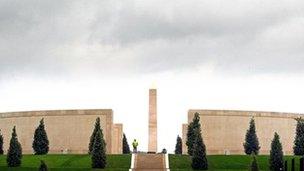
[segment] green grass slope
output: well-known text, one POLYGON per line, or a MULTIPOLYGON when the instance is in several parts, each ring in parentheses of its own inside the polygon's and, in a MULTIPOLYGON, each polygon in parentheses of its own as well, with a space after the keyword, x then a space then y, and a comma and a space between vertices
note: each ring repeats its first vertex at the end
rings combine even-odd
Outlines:
MULTIPOLYGON (((21 167, 15 168, 8 168, 6 162, 6 156, 0 156, 0 171, 30 171, 37 170, 40 165, 40 160, 44 160, 48 166, 49 170, 52 171, 84 171, 91 170, 91 159, 89 155, 60 155, 51 154, 47 155, 24 155, 22 159, 22 163, 21 167)), ((131 155, 107 155, 107 166, 105 171, 127 171, 130 167, 131 159, 131 155)), ((97 170, 99 169, 94 169, 97 170)))
MULTIPOLYGON (((242 155, 210 155, 206 157, 208 158, 209 170, 214 171, 248 171, 250 165, 252 160, 252 156, 242 155)), ((173 171, 191 171, 191 160, 189 156, 187 155, 169 155, 170 170, 173 171)), ((262 156, 257 156, 257 159, 259 167, 261 171, 267 171, 269 170, 268 159, 269 161, 269 156, 261 155, 262 156)), ((295 156, 285 156, 285 160, 289 161, 288 162, 288 170, 292 169, 291 168, 291 159, 295 156)), ((296 170, 299 170, 299 158, 301 157, 295 157, 296 159, 295 163, 296 167, 296 170)))

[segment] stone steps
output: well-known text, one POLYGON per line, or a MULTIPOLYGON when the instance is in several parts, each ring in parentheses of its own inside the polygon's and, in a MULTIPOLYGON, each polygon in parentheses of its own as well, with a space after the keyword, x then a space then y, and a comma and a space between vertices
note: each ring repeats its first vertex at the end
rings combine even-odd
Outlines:
POLYGON ((167 171, 167 169, 132 169, 132 171, 167 171))
POLYGON ((136 154, 134 160, 134 169, 131 170, 135 171, 166 171, 165 156, 164 154, 136 154))

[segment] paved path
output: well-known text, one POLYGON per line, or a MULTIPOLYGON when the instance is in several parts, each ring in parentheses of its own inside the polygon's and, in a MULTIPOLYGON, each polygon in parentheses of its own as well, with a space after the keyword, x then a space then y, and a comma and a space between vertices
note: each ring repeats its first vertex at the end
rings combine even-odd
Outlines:
POLYGON ((166 171, 165 156, 164 154, 136 154, 134 159, 135 163, 134 162, 134 167, 133 171, 166 171))

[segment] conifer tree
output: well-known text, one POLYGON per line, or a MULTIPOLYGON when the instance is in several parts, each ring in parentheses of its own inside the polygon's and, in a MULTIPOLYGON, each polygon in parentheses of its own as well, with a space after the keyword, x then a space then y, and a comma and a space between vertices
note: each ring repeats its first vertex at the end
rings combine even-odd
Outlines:
POLYGON ((130 148, 126 137, 124 133, 123 135, 123 154, 130 154, 130 148))
POLYGON ((256 157, 253 153, 253 159, 251 163, 250 170, 251 171, 259 171, 258 163, 257 162, 256 157))
POLYGON ((48 171, 48 168, 46 164, 42 159, 41 161, 41 165, 40 163, 39 171, 48 171))
POLYGON ((271 148, 269 162, 270 170, 275 171, 283 170, 284 164, 283 157, 282 144, 281 144, 279 135, 275 132, 274 137, 271 144, 271 148))
POLYGON ((101 130, 97 130, 94 141, 93 146, 92 154, 91 158, 92 162, 92 168, 105 168, 106 164, 105 144, 104 141, 103 136, 101 130))
POLYGON ((93 149, 93 146, 96 134, 97 134, 98 130, 101 130, 100 123, 100 119, 98 116, 95 123, 95 125, 94 129, 90 138, 89 147, 89 153, 90 155, 93 149))
POLYGON ((195 129, 199 128, 200 126, 200 122, 199 122, 200 120, 199 113, 195 113, 194 116, 193 120, 190 124, 189 122, 187 133, 187 139, 186 144, 188 148, 188 153, 191 157, 193 153, 193 145, 196 137, 195 136, 195 129))
POLYGON ((199 127, 195 129, 195 140, 193 146, 193 150, 192 163, 191 165, 194 170, 207 170, 208 168, 208 164, 206 154, 206 148, 201 135, 201 131, 200 127, 199 127))
POLYGON ((180 136, 178 135, 177 137, 175 149, 175 154, 182 154, 182 140, 180 136))
POLYGON ((12 136, 10 140, 10 143, 7 156, 7 161, 8 167, 17 167, 21 165, 22 154, 22 150, 21 145, 18 141, 16 131, 16 129, 14 125, 12 132, 12 136))
POLYGON ((3 155, 4 154, 3 145, 4 141, 3 136, 1 133, 1 129, 0 132, 0 155, 3 155))
POLYGON ((44 121, 44 119, 41 119, 40 122, 39 126, 36 129, 34 135, 34 139, 32 145, 34 152, 36 155, 40 155, 47 154, 49 150, 49 142, 45 128, 44 121))
POLYGON ((253 154, 257 155, 259 152, 260 146, 259 148, 259 143, 258 138, 256 132, 255 123, 254 118, 251 118, 249 129, 248 129, 245 137, 245 141, 243 145, 244 146, 244 150, 247 155, 253 154))
POLYGON ((298 118, 296 119, 297 123, 296 130, 296 135, 295 137, 293 150, 295 155, 304 155, 304 119, 300 118, 298 118))

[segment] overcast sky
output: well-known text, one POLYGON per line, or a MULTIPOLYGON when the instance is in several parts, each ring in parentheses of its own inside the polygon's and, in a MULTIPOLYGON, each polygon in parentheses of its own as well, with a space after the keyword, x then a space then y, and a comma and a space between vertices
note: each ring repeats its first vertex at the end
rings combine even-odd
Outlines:
POLYGON ((174 148, 177 134, 181 134, 181 124, 187 122, 187 112, 189 108, 259 110, 304 113, 304 0, 235 0, 231 1, 223 0, 144 1, 118 0, 112 1, 98 0, 94 1, 34 0, 15 1, 11 0, 0 0, 0 112, 27 110, 91 108, 112 108, 114 112, 114 122, 124 123, 124 130, 130 142, 134 138, 139 139, 140 150, 147 150, 148 114, 148 89, 153 87, 158 89, 159 149, 166 148, 171 152, 174 148))

